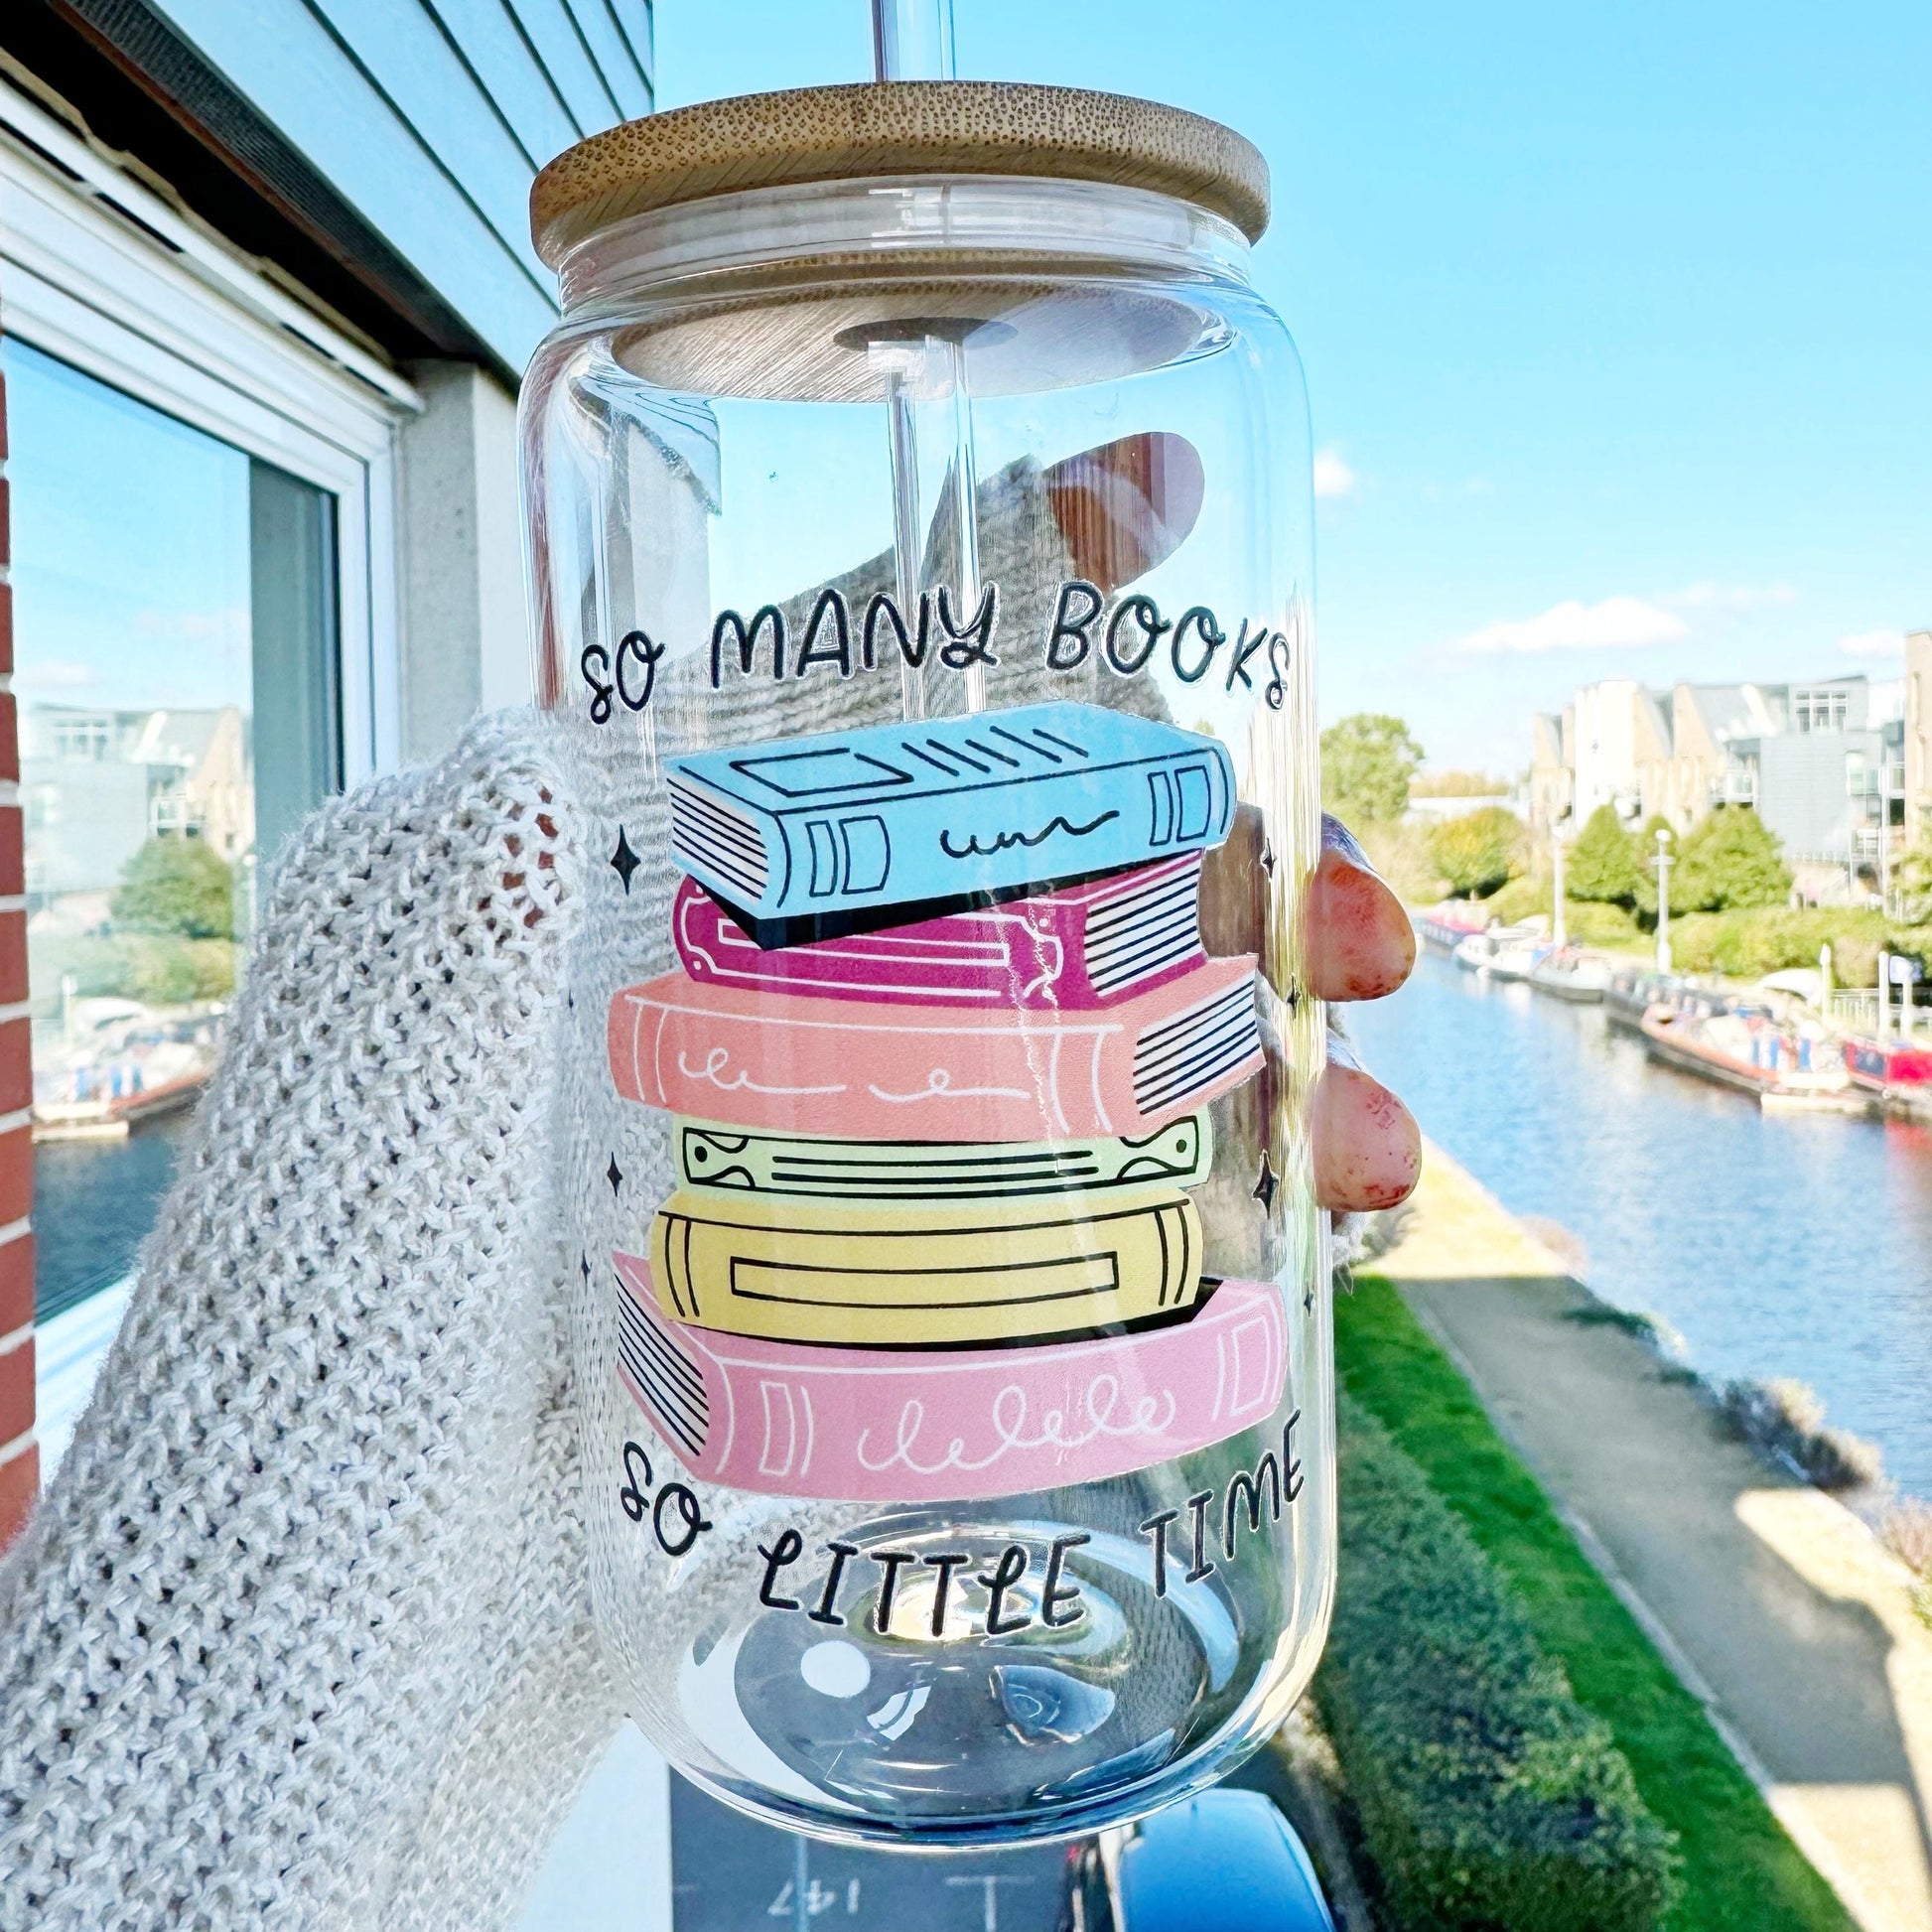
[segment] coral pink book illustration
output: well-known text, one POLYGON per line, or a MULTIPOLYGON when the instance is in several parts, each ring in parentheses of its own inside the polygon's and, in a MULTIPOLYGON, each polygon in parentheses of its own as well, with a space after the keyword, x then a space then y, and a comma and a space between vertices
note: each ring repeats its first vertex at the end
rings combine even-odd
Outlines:
POLYGON ((1198 927, 1201 862, 1233 822, 1233 768, 1213 739, 1094 705, 1053 704, 951 720, 864 729, 670 759, 671 856, 684 873, 670 912, 678 969, 615 994, 607 1017, 610 1072, 624 1099, 675 1114, 681 1190, 656 1213, 646 1256, 616 1250, 623 1388, 695 1474, 750 1490, 831 1500, 977 1499, 1135 1472, 1266 1422, 1286 1393, 1289 1349, 1278 1288, 1202 1277, 1191 1186, 1207 1174, 1210 1102, 1252 1078, 1263 1062, 1253 957, 1208 957, 1198 927))

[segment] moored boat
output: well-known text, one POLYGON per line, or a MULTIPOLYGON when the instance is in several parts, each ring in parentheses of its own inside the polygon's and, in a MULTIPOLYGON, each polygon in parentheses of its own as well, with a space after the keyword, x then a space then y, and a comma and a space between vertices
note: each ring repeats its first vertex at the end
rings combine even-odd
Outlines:
POLYGON ((72 1000, 56 1036, 36 1043, 31 1116, 34 1141, 119 1139, 141 1121, 194 1105, 216 1066, 221 1009, 213 1005, 163 1010, 120 998, 72 1000))
POLYGON ((1412 914, 1413 923, 1422 939, 1439 950, 1453 954, 1465 939, 1482 934, 1486 928, 1486 920, 1466 901, 1449 900, 1429 909, 1412 914))
POLYGON ((1753 1095, 1769 1110, 1864 1111, 1864 1098, 1852 1090, 1848 1070, 1832 1058, 1829 1036, 1821 1031, 1783 1025, 1763 1009, 1743 1007, 1703 1015, 1656 1002, 1645 1013, 1639 1027, 1650 1058, 1724 1086, 1753 1095))
POLYGON ((1528 975, 1530 984, 1538 991, 1575 1003, 1600 1003, 1610 986, 1612 969, 1608 961, 1568 946, 1555 949, 1535 964, 1528 975))
POLYGON ((1845 1041, 1845 1061, 1850 1080, 1867 1091, 1884 1093, 1899 1089, 1912 1089, 1932 1094, 1932 1044, 1900 1035, 1885 1038, 1852 1037, 1845 1041))
POLYGON ((1548 940, 1539 935, 1517 936, 1498 935, 1498 940, 1485 969, 1491 978, 1504 981, 1526 981, 1552 949, 1548 940))
POLYGON ((1551 948, 1539 929, 1532 926, 1505 927, 1499 924, 1466 935, 1452 950, 1457 963, 1465 969, 1501 980, 1526 979, 1533 965, 1551 948))

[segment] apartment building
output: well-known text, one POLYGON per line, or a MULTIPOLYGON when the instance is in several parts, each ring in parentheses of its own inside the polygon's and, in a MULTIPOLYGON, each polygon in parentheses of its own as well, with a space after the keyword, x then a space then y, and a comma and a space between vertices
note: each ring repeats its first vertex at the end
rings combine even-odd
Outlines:
POLYGON ((1740 805, 1757 809, 1796 864, 1855 873, 1877 863, 1881 837, 1896 852, 1932 809, 1926 738, 1932 727, 1932 632, 1913 633, 1904 679, 1872 681, 1863 674, 1786 683, 1675 684, 1665 690, 1628 679, 1604 680, 1579 689, 1570 708, 1532 720, 1532 822, 1544 832, 1567 816, 1579 823, 1606 802, 1631 823, 1658 817, 1685 831, 1717 805, 1740 805))
POLYGON ((1561 713, 1539 713, 1532 716, 1532 756, 1528 783, 1528 815, 1531 826, 1540 834, 1547 834, 1552 827, 1574 815, 1576 708, 1567 706, 1561 713))

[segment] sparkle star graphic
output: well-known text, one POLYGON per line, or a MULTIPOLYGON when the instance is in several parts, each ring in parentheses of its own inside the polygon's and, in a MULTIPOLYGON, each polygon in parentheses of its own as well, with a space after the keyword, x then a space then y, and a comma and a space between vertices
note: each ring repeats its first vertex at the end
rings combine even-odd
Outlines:
POLYGON ((580 1257, 580 1270, 586 1285, 590 1281, 592 1270, 586 1254, 580 1257))
POLYGON ((632 875, 642 862, 629 846, 623 828, 621 824, 617 848, 609 862, 621 879, 626 897, 629 891, 632 875))
POLYGON ((1311 1285, 1305 1288, 1303 1303, 1305 1313, 1311 1313, 1314 1302, 1313 1292, 1311 1285))
POLYGON ((619 1192, 624 1176, 619 1166, 614 1152, 612 1157, 606 1177, 611 1185, 615 1196, 619 1192))
POLYGON ((1259 862, 1264 870, 1271 878, 1277 862, 1270 843, 1265 840, 1259 862))
POLYGON ((1268 1153, 1264 1150, 1260 1173, 1251 1195, 1262 1203, 1265 1211, 1271 1211, 1279 1184, 1278 1176, 1274 1173, 1268 1153))

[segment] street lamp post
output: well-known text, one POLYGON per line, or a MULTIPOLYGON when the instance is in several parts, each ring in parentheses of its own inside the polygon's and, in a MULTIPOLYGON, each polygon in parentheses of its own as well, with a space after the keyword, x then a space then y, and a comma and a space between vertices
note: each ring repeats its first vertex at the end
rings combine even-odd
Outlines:
POLYGON ((1561 826, 1553 823, 1551 832, 1554 875, 1554 911, 1552 936, 1554 944, 1560 948, 1567 944, 1566 896, 1565 887, 1565 852, 1561 826))
POLYGON ((1881 912, 1889 916, 1891 912, 1889 834, 1889 806, 1890 800, 1888 752, 1881 730, 1879 755, 1877 878, 1881 912))
POLYGON ((1656 832, 1657 853, 1653 863, 1657 872, 1658 896, 1658 920, 1656 942, 1656 964, 1659 972, 1668 973, 1673 969, 1669 933, 1669 915, 1668 872, 1674 863, 1668 850, 1671 833, 1661 826, 1656 832))

